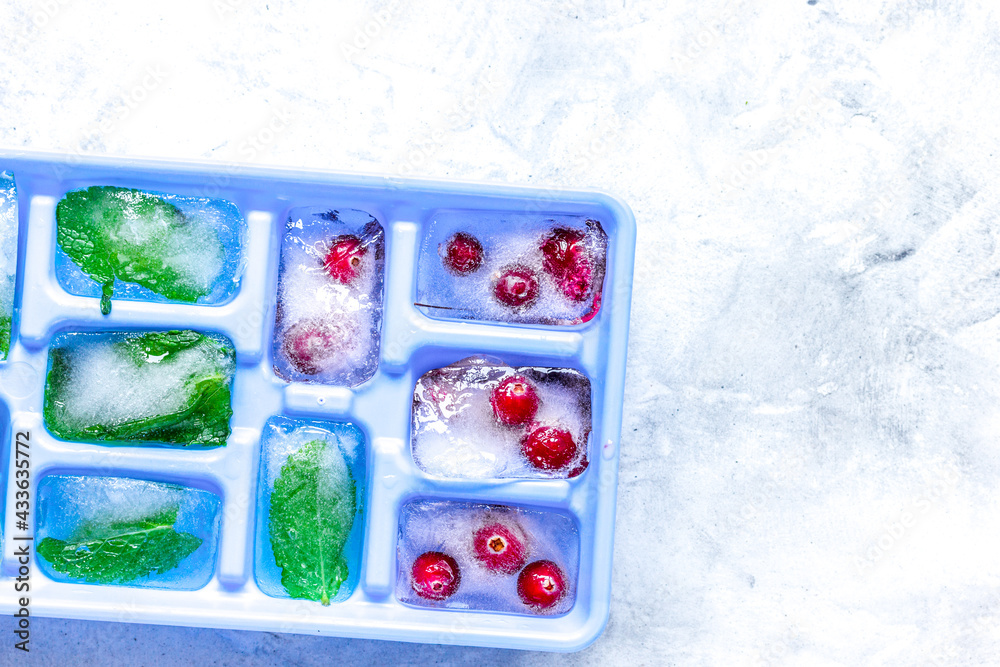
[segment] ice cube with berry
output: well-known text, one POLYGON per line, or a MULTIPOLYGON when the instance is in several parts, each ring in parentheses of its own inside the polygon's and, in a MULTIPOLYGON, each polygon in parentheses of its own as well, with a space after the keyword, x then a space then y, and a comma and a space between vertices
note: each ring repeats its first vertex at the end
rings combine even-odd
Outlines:
POLYGON ((567 612, 573 606, 579 557, 579 537, 573 517, 558 512, 463 502, 416 500, 405 505, 401 511, 398 545, 397 599, 407 604, 441 608, 474 609, 529 614, 559 614, 567 612))
POLYGON ((381 326, 384 276, 384 231, 378 220, 366 212, 348 209, 333 210, 309 208, 291 210, 283 240, 273 347, 274 369, 277 375, 289 381, 355 386, 371 378, 377 367, 381 326))
POLYGON ((474 478, 571 478, 583 473, 588 464, 587 450, 591 426, 591 387, 586 376, 572 368, 512 367, 497 359, 477 355, 426 373, 418 379, 414 390, 411 437, 412 454, 418 467, 430 474, 445 477, 474 478))
POLYGON ((597 313, 601 304, 608 239, 599 221, 575 216, 542 217, 525 214, 479 213, 464 211, 439 211, 433 217, 422 242, 419 262, 416 306, 430 317, 554 325, 572 325, 590 321, 597 313))

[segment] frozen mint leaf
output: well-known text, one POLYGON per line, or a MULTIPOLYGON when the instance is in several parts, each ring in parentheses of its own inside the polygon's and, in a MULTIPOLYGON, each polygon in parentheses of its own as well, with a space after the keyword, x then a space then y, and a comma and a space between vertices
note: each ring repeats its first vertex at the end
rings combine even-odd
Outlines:
POLYGON ((155 516, 130 522, 91 523, 80 527, 68 541, 46 537, 38 544, 37 551, 57 571, 90 583, 105 584, 125 584, 153 574, 163 574, 175 568, 201 545, 202 539, 187 533, 179 533, 173 529, 179 508, 175 507, 155 516))
POLYGON ((12 318, 6 315, 0 314, 0 360, 6 359, 9 351, 10 342, 12 327, 12 318))
POLYGON ((179 209, 162 198, 139 190, 105 186, 96 186, 67 193, 56 207, 57 241, 70 258, 91 278, 102 285, 102 313, 109 314, 115 279, 139 284, 171 300, 192 302, 211 293, 215 279, 223 269, 224 248, 216 232, 210 226, 188 219, 179 209))
POLYGON ((230 432, 229 422, 232 416, 230 388, 226 379, 221 377, 203 378, 195 383, 191 400, 182 410, 163 415, 159 415, 112 424, 96 424, 85 427, 81 433, 82 439, 108 441, 151 441, 178 444, 198 444, 208 446, 224 446, 230 432))
POLYGON ((224 446, 231 432, 232 402, 230 386, 235 364, 235 352, 229 342, 192 331, 169 331, 127 336, 118 340, 85 341, 92 334, 75 334, 70 342, 50 348, 50 364, 44 396, 44 417, 47 428, 57 437, 67 440, 89 442, 146 442, 179 445, 224 446), (116 382, 123 386, 108 391, 107 384, 116 382), (136 401, 135 397, 149 395, 146 401, 136 401), (102 384, 87 389, 87 382, 102 384))
POLYGON ((228 354, 232 350, 224 350, 216 341, 211 338, 192 330, 173 330, 164 332, 152 332, 120 341, 116 345, 139 364, 151 362, 156 363, 168 362, 177 358, 180 352, 200 345, 211 346, 221 352, 228 354))
POLYGON ((316 600, 327 606, 348 576, 348 566, 342 552, 353 524, 355 509, 355 483, 335 448, 321 439, 306 444, 289 456, 274 484, 270 505, 270 540, 276 563, 282 570, 281 584, 292 598, 316 600))
POLYGON ((203 335, 191 330, 174 330, 165 332, 152 332, 131 340, 137 348, 142 349, 145 354, 149 356, 157 357, 177 352, 192 347, 204 339, 203 335))

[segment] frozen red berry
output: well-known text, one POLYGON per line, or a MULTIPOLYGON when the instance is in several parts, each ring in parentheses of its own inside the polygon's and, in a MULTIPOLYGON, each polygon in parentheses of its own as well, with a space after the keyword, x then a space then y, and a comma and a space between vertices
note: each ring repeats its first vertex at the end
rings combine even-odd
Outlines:
POLYGON ((525 564, 525 551, 523 543, 512 530, 502 523, 494 523, 483 527, 475 532, 473 542, 474 552, 478 561, 491 571, 506 574, 514 574, 525 564))
POLYGON ((451 556, 440 552, 430 551, 422 554, 415 559, 412 568, 412 588, 421 597, 432 600, 444 600, 456 592, 461 580, 458 564, 451 556))
POLYGON ((443 247, 443 261, 446 268, 453 273, 462 276, 474 273, 481 267, 484 259, 484 252, 481 243, 473 236, 464 232, 458 232, 451 237, 443 247))
POLYGON ((523 439, 521 445, 522 454, 535 468, 552 471, 561 469, 568 465, 577 455, 577 445, 574 441, 569 431, 552 426, 535 426, 523 439))
POLYGON ((560 601, 566 593, 566 579, 564 573, 554 562, 547 560, 539 560, 526 565, 518 576, 517 587, 519 596, 525 604, 538 610, 548 609, 560 601))
POLYGON ((558 278, 571 271, 579 264, 587 259, 587 252, 585 244, 585 236, 582 231, 565 228, 556 228, 542 241, 541 248, 543 256, 543 269, 548 273, 558 278))
POLYGON ((564 228, 557 228, 542 241, 541 249, 543 256, 543 269, 554 278, 561 292, 570 300, 576 302, 584 301, 592 289, 593 273, 590 255, 585 244, 585 234, 579 230, 564 228))
POLYGON ((570 300, 574 302, 581 302, 586 299, 592 288, 592 271, 589 262, 581 264, 561 278, 557 280, 560 291, 570 300))
POLYGON ((532 420, 537 412, 539 405, 539 397, 533 385, 525 378, 521 376, 512 376, 501 381, 491 394, 490 399, 495 417, 500 423, 510 426, 516 426, 524 424, 532 420))
POLYGON ((324 269, 331 278, 345 285, 351 285, 359 274, 361 269, 362 259, 367 252, 367 248, 357 236, 351 235, 345 235, 333 239, 324 259, 324 269))
POLYGON ((537 301, 539 294, 539 284, 536 274, 530 269, 523 266, 514 266, 505 268, 501 271, 494 285, 494 296, 500 303, 513 309, 520 309, 529 307, 537 301))
POLYGON ((302 374, 313 375, 318 374, 337 356, 344 352, 347 341, 347 334, 343 328, 327 321, 311 319, 298 322, 293 325, 285 332, 282 342, 281 349, 285 357, 294 369, 302 374))

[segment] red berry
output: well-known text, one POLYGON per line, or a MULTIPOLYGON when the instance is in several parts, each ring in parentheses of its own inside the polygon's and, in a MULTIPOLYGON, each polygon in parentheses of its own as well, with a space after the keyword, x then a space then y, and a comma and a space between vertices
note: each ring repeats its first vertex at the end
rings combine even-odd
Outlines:
POLYGON ((569 464, 577 456, 577 445, 568 431, 551 426, 536 426, 522 441, 521 446, 522 454, 534 467, 544 470, 558 470, 569 464))
POLYGON ((584 301, 591 290, 592 282, 592 272, 589 263, 585 263, 578 266, 557 281, 561 292, 569 299, 574 302, 580 302, 584 301))
POLYGON ((578 302, 583 301, 592 290, 592 269, 590 256, 585 244, 585 236, 582 231, 564 228, 558 228, 542 241, 541 248, 543 256, 543 269, 555 279, 562 293, 571 301, 578 302))
POLYGON ((554 562, 546 560, 533 562, 525 567, 518 576, 517 585, 518 594, 525 604, 536 609, 541 610, 553 607, 566 593, 566 582, 564 573, 554 562))
POLYGON ((333 239, 324 259, 324 269, 334 280, 349 286, 357 277, 360 271, 362 258, 367 252, 367 248, 357 236, 345 235, 333 239))
POLYGON ((575 268, 582 260, 586 259, 587 251, 584 244, 585 236, 582 231, 565 228, 558 228, 553 230, 549 236, 544 239, 541 245, 541 250, 543 254, 543 269, 555 277, 559 277, 575 268))
POLYGON ((524 565, 525 559, 524 546, 520 539, 506 526, 500 523, 495 523, 478 529, 474 535, 473 544, 476 557, 486 568, 494 572, 506 574, 514 574, 524 565))
POLYGON ((328 361, 342 352, 345 346, 347 335, 343 329, 329 322, 318 320, 305 320, 292 325, 284 334, 281 350, 294 369, 303 374, 313 375, 321 372, 328 361))
POLYGON ((503 269, 494 285, 494 296, 502 304, 514 309, 527 308, 534 304, 539 295, 539 285, 537 277, 533 271, 523 266, 514 266, 503 269))
POLYGON ((516 426, 524 424, 533 419, 539 407, 539 397, 533 385, 525 378, 521 376, 512 376, 503 380, 491 393, 490 400, 495 417, 500 423, 510 426, 516 426))
POLYGON ((455 593, 461 580, 458 564, 452 557, 440 552, 430 551, 422 554, 415 559, 412 568, 412 588, 421 597, 432 600, 443 600, 455 593))
POLYGON ((458 275, 468 275, 478 270, 483 263, 484 253, 481 243, 472 235, 459 231, 450 238, 444 248, 443 259, 444 265, 452 272, 458 275))

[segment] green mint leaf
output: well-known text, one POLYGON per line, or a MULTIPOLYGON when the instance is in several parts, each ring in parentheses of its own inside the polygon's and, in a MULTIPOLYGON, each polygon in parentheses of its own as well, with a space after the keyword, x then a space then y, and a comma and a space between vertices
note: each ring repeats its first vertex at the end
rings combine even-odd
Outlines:
POLYGON ((57 571, 76 579, 99 584, 125 584, 153 574, 163 574, 175 568, 201 545, 202 539, 187 533, 180 533, 174 530, 178 507, 142 520, 104 524, 92 523, 82 527, 67 541, 46 537, 37 545, 37 552, 57 571))
MULTIPOLYGON (((209 447, 224 446, 231 432, 230 423, 233 414, 230 385, 232 374, 232 365, 210 363, 188 379, 185 385, 175 388, 188 396, 183 406, 172 412, 122 421, 81 424, 69 417, 66 404, 73 382, 73 351, 71 346, 50 348, 50 368, 46 382, 43 412, 46 426, 56 436, 65 440, 88 442, 158 443, 183 446, 194 445, 209 447)), ((209 347, 230 361, 236 357, 231 345, 193 331, 153 332, 112 343, 126 361, 130 359, 138 365, 174 363, 179 356, 198 346, 209 347)), ((122 387, 123 392, 132 391, 133 387, 122 387)))
POLYGON ((0 360, 6 359, 9 352, 11 334, 12 330, 12 318, 5 314, 0 314, 0 360))
POLYGON ((202 343, 213 343, 212 339, 208 338, 197 332, 190 330, 174 330, 165 332, 152 332, 120 341, 116 345, 139 363, 167 361, 177 353, 202 343))
POLYGON ((270 505, 270 540, 276 563, 282 570, 281 584, 292 598, 316 600, 327 606, 348 576, 348 566, 343 554, 343 549, 353 524, 355 509, 355 483, 348 471, 346 483, 339 485, 330 480, 331 472, 325 464, 327 447, 333 447, 321 439, 307 443, 289 456, 274 484, 270 505))
POLYGON ((102 286, 101 311, 110 314, 115 279, 138 284, 171 300, 192 302, 211 293, 213 288, 182 262, 168 261, 176 255, 177 248, 196 248, 201 256, 213 262, 224 256, 224 248, 216 232, 202 225, 192 224, 179 209, 162 198, 139 190, 106 186, 96 186, 67 193, 56 207, 57 242, 81 270, 102 286))

